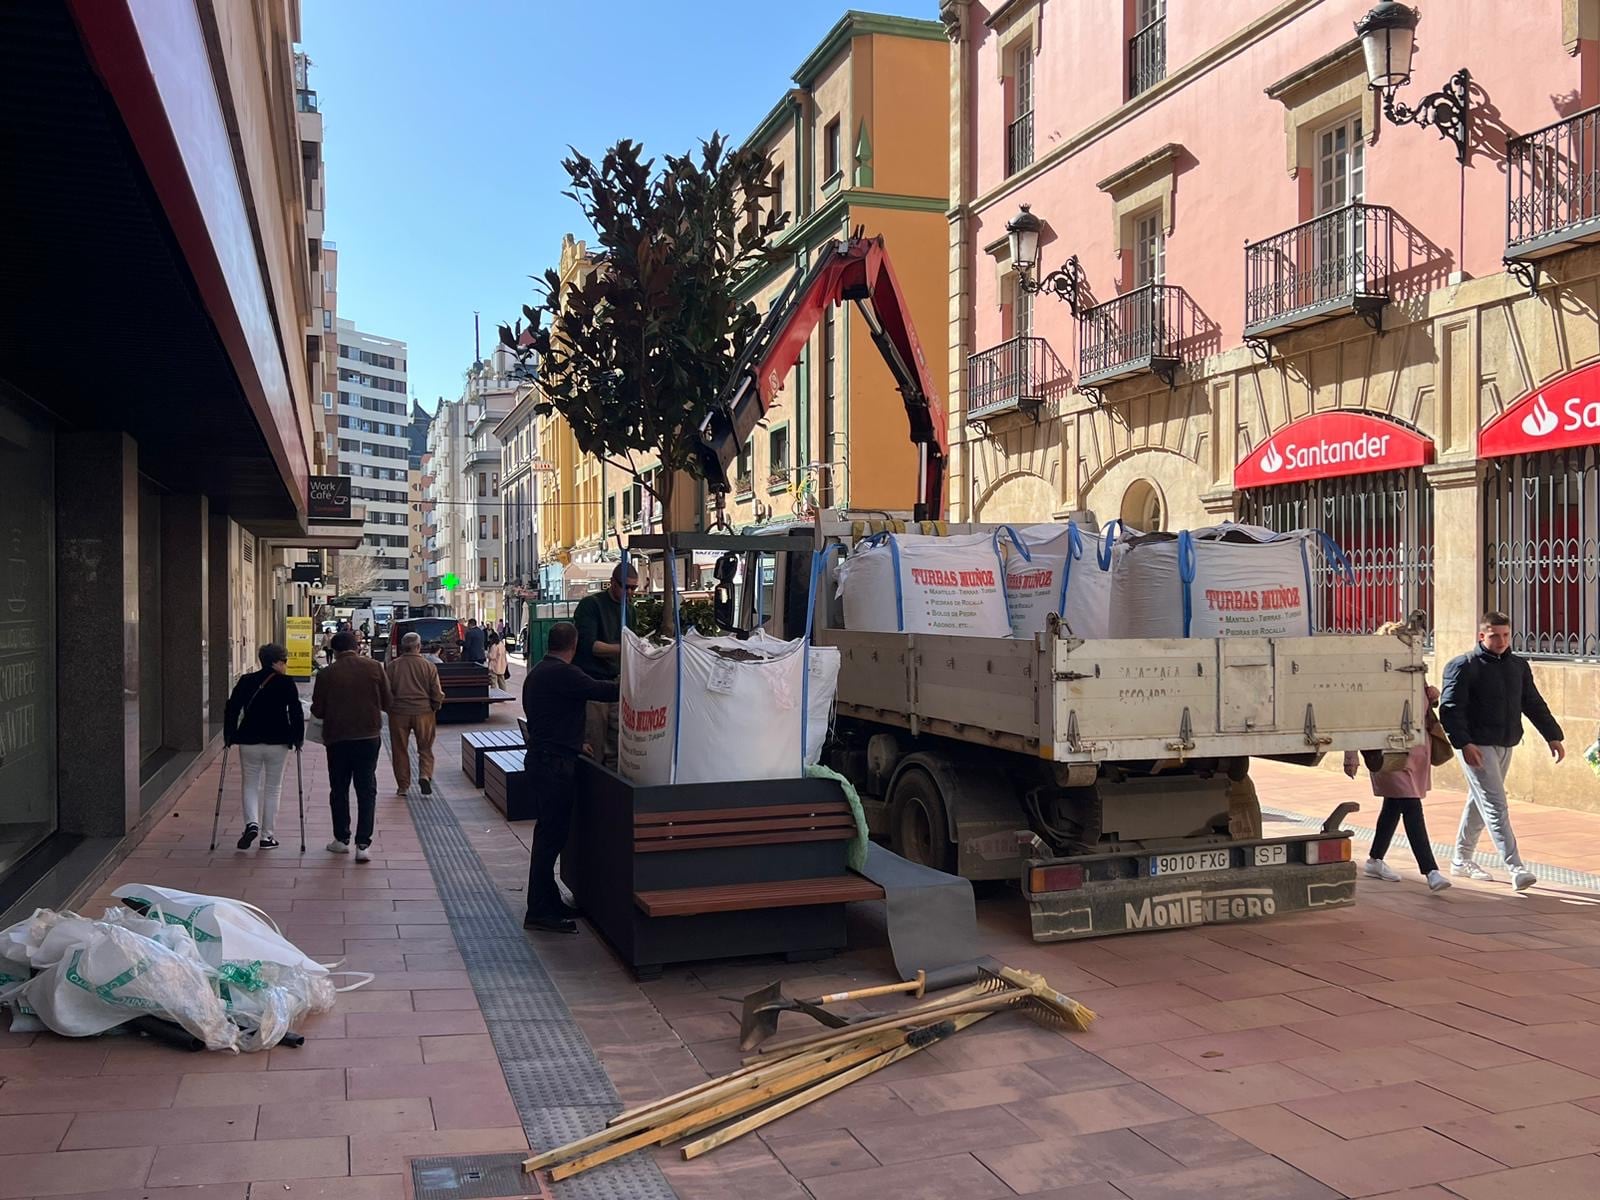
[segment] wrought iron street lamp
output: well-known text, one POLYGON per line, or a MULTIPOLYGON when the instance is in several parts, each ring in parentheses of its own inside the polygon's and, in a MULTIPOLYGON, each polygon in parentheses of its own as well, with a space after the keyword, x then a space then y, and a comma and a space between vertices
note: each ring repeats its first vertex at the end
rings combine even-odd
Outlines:
POLYGON ((1396 0, 1381 0, 1354 27, 1362 46, 1370 89, 1382 92, 1385 117, 1394 125, 1415 124, 1434 127, 1441 136, 1455 145, 1459 162, 1465 167, 1469 153, 1470 72, 1465 68, 1458 70, 1440 90, 1426 95, 1414 108, 1394 99, 1396 91, 1409 83, 1419 12, 1396 0))
POLYGON ((1008 235, 1011 265, 1017 273, 1019 287, 1030 295, 1048 291, 1067 302, 1074 316, 1080 316, 1079 301, 1082 272, 1080 263, 1075 255, 1069 257, 1063 266, 1036 279, 1031 274, 1038 263, 1039 244, 1043 221, 1031 212, 1029 204, 1023 203, 1018 214, 1007 223, 1006 230, 1008 235))

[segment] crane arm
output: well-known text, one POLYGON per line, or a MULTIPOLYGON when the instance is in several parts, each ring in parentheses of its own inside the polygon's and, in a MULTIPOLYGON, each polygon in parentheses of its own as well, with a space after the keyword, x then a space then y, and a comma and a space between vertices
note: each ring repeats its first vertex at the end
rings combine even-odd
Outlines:
POLYGON ((831 241, 804 275, 797 273, 770 309, 736 365, 734 373, 694 437, 692 446, 710 490, 723 495, 731 489, 727 471, 775 398, 829 304, 855 303, 902 396, 919 461, 914 519, 938 519, 942 512, 947 452, 944 414, 937 406, 937 396, 920 343, 881 237, 867 238, 858 232, 848 240, 831 241))

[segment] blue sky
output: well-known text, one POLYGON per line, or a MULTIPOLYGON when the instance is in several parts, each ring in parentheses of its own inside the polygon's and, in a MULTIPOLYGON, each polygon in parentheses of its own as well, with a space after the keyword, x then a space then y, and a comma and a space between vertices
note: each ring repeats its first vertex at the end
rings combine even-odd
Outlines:
MULTIPOLYGON (((429 409, 439 395, 456 396, 473 355, 473 311, 481 311, 486 354, 498 322, 516 317, 532 293, 529 278, 555 262, 563 232, 582 233, 577 206, 560 194, 567 180, 559 165, 569 144, 593 156, 621 137, 637 139, 652 153, 684 151, 716 129, 742 140, 789 86, 792 72, 847 9, 831 0, 597 0, 305 0, 302 35, 324 118, 329 238, 340 250, 339 313, 365 331, 409 342, 409 386, 429 409)), ((936 19, 937 0, 883 0, 864 9, 936 19)))

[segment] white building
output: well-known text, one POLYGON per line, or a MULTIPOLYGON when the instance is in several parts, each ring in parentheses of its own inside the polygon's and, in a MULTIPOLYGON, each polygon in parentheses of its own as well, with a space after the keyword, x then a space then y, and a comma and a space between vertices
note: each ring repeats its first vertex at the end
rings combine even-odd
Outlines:
POLYGON ((376 604, 392 604, 397 610, 408 608, 410 500, 408 491, 409 415, 406 375, 407 343, 358 331, 352 321, 340 318, 336 324, 338 347, 337 429, 339 473, 352 477, 352 501, 365 505, 366 519, 362 549, 342 554, 338 572, 341 594, 371 595, 376 604), (351 562, 359 557, 370 561, 371 567, 351 562))

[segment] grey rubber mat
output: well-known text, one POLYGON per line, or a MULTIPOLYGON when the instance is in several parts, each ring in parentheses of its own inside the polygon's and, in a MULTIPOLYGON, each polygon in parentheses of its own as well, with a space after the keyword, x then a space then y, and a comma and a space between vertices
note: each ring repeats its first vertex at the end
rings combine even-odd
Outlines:
MULTIPOLYGON (((622 1105, 613 1085, 524 932, 468 840, 456 816, 441 796, 422 797, 414 790, 407 798, 408 808, 530 1145, 542 1151, 599 1130, 622 1105)), ((557 1200, 677 1200, 673 1191, 648 1152, 635 1154, 549 1187, 557 1200)), ((418 1200, 519 1195, 517 1191, 471 1190, 504 1184, 504 1156, 460 1156, 413 1161, 413 1183, 418 1200)))

